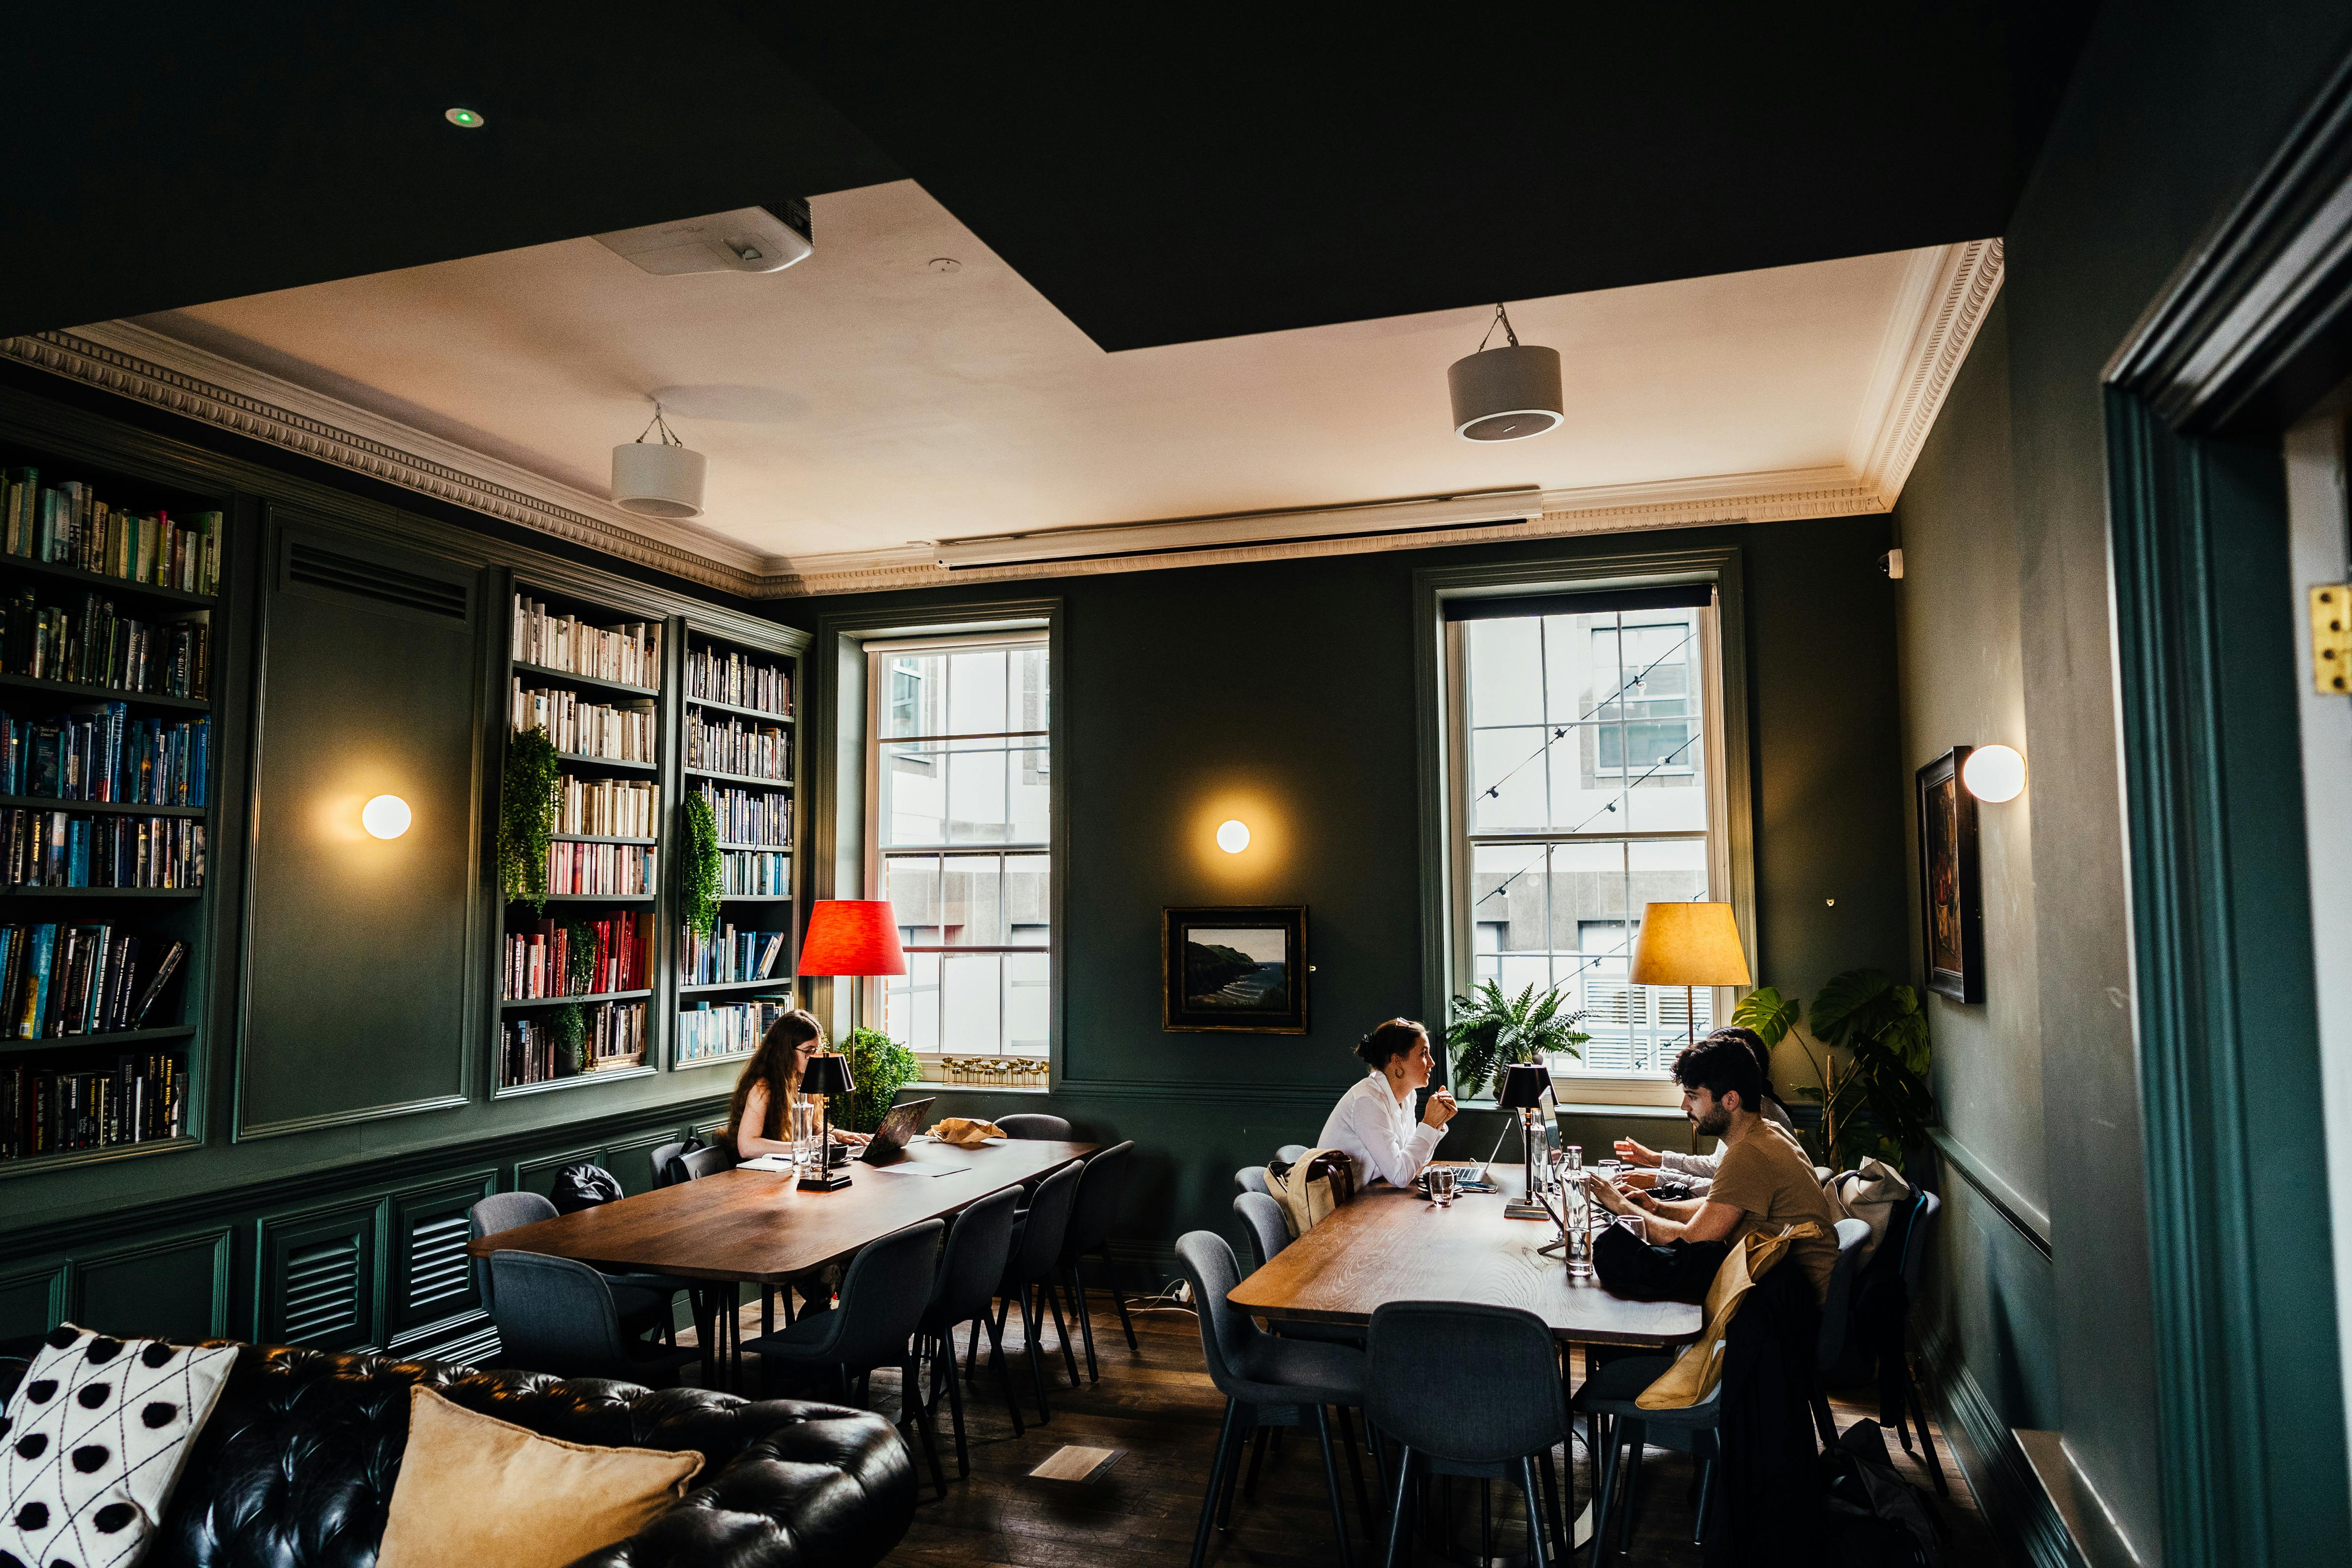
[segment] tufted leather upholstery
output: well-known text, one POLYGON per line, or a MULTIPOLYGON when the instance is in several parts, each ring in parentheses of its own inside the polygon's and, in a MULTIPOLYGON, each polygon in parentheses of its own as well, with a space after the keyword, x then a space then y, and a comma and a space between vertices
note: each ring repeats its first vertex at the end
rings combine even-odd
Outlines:
MULTIPOLYGON (((677 1568, 721 1563, 732 1568, 876 1563, 895 1546, 912 1517, 916 1486, 909 1451, 884 1417, 836 1406, 789 1400, 753 1401, 694 1388, 650 1390, 633 1384, 393 1360, 293 1347, 246 1345, 173 1496, 145 1568, 373 1568, 406 1437, 411 1387, 422 1382, 462 1406, 570 1442, 702 1451, 707 1464, 685 1498, 632 1538, 583 1558, 574 1568, 677 1568)), ((13 1394, 23 1363, 0 1364, 0 1396, 13 1394)))

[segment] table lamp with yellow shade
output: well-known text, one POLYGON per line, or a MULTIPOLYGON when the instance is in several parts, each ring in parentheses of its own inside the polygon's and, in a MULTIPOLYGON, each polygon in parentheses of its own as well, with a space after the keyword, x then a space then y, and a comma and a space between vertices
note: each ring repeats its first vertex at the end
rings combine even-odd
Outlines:
POLYGON ((1686 1032, 1695 1042, 1695 1009, 1692 1006, 1692 990, 1698 986, 1742 986, 1753 983, 1731 904, 1725 903, 1694 902, 1654 902, 1646 904, 1632 957, 1630 982, 1643 985, 1684 986, 1686 995, 1686 1032))

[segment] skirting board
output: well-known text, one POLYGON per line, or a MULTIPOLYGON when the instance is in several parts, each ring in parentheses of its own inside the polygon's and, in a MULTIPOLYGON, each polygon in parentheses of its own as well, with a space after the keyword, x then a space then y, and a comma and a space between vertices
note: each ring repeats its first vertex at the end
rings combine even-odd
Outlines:
POLYGON ((1992 1532, 2014 1560, 2040 1568, 2090 1568, 2017 1441, 1947 1340, 1923 1332, 1920 1344, 1933 1374, 1927 1389, 1947 1441, 1950 1443, 1992 1532))

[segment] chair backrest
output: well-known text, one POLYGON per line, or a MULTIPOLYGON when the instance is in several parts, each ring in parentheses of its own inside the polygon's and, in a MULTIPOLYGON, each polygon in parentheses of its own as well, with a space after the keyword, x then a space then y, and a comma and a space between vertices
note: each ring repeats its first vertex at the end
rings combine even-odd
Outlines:
POLYGON ((1286 1247, 1291 1238, 1279 1203, 1265 1192, 1244 1192, 1236 1197, 1232 1207, 1243 1221, 1253 1255, 1255 1268, 1262 1268, 1286 1247))
POLYGON ((658 1146, 652 1151, 650 1157, 654 1187, 658 1188, 670 1185, 679 1177, 672 1168, 672 1162, 688 1151, 689 1145, 687 1140, 677 1140, 658 1146))
POLYGON ((937 1333, 985 1314, 1008 1262, 1020 1191, 1010 1186, 968 1206, 953 1219, 920 1325, 937 1333))
MULTIPOLYGON (((503 1231, 557 1217, 557 1210, 550 1198, 533 1191, 495 1192, 471 1206, 468 1211, 469 1239, 477 1240, 503 1231)), ((495 1282, 488 1259, 478 1257, 471 1260, 471 1273, 478 1296, 484 1311, 492 1311, 495 1282)))
POLYGON ((1211 1231, 1192 1231, 1179 1238, 1176 1250, 1192 1291, 1208 1372, 1219 1391, 1233 1396, 1246 1380, 1244 1372, 1253 1345, 1265 1336, 1253 1321, 1228 1302, 1227 1294, 1239 1281, 1238 1263, 1228 1241, 1211 1231))
POLYGON ((929 1218, 887 1235, 858 1250, 843 1281, 826 1356, 858 1373, 877 1366, 897 1366, 908 1359, 909 1342, 929 1298, 944 1224, 929 1218))
POLYGON ((1835 1228, 1839 1255, 1829 1282, 1820 1321, 1816 1356, 1816 1367, 1826 1370, 1844 1348, 1853 1283, 1862 1247, 1870 1239, 1869 1222, 1853 1218, 1836 1221, 1835 1228))
POLYGON ((712 1145, 689 1151, 677 1157, 675 1164, 682 1177, 674 1179, 695 1180, 732 1168, 740 1163, 740 1157, 733 1148, 721 1145, 712 1145))
POLYGON ((1940 1198, 1933 1192, 1922 1187, 1912 1215, 1908 1234, 1906 1239, 1902 1267, 1907 1297, 1915 1301, 1918 1299, 1924 1268, 1940 1207, 1940 1198))
POLYGON ((1022 1286, 1045 1276, 1058 1263, 1082 1168, 1074 1162, 1045 1177, 1032 1193, 1027 1211, 1015 1233, 999 1293, 1013 1293, 1022 1286))
POLYGON ((499 1334, 502 1359, 516 1367, 563 1375, 625 1376, 627 1359, 610 1286, 593 1268, 573 1260, 505 1249, 489 1258, 496 1303, 492 1315, 499 1334))
POLYGON ((1010 1140, 1065 1141, 1069 1138, 1071 1124, 1066 1119, 1047 1113, 1025 1113, 992 1118, 995 1124, 1010 1140))
POLYGON ((1102 1247, 1108 1240, 1134 1148, 1133 1141, 1125 1141, 1098 1152, 1085 1162, 1073 1204, 1061 1256, 1065 1263, 1076 1261, 1082 1253, 1102 1247))
POLYGON ((1279 1146, 1276 1153, 1276 1158, 1286 1163, 1294 1162, 1309 1151, 1309 1146, 1297 1144, 1286 1144, 1279 1146))
POLYGON ((1402 1301, 1384 1304, 1374 1312, 1367 1338, 1366 1414, 1369 1422, 1415 1450, 1465 1464, 1490 1464, 1547 1450, 1567 1435, 1569 1416, 1561 1396, 1557 1349, 1545 1322, 1525 1309, 1464 1302, 1402 1301))
POLYGON ((1269 1191, 1264 1166, 1252 1166, 1240 1168, 1234 1174, 1234 1181, 1237 1193, 1254 1193, 1267 1195, 1269 1191))

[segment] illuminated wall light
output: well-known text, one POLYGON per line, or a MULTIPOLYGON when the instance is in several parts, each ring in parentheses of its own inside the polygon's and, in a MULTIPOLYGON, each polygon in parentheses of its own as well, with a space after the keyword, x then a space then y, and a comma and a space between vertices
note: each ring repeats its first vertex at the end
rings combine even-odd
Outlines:
POLYGON ((412 812, 407 803, 396 795, 382 794, 368 800, 362 810, 362 823, 368 834, 382 840, 394 840, 404 834, 411 825, 412 812))
POLYGON ((1251 840, 1250 831, 1246 824, 1237 820, 1227 820, 1216 829, 1215 839, 1219 848, 1228 853, 1238 854, 1247 848, 1251 840))
POLYGON ((1972 749, 1963 767, 1963 780, 1971 794, 1980 800, 1990 803, 2003 803, 2013 800, 2021 794, 2026 782, 2025 762, 2020 752, 2007 746, 1996 744, 1972 749))
POLYGON ((444 119, 453 125, 464 129, 480 129, 485 123, 484 117, 475 110, 460 107, 454 107, 445 110, 444 119))

